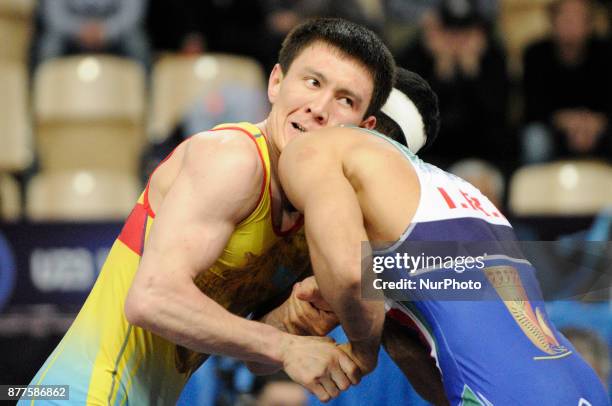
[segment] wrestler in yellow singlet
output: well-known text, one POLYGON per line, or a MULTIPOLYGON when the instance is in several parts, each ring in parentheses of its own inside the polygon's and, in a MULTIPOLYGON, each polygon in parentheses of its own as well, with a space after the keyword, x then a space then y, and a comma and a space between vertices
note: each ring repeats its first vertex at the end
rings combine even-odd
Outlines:
MULTIPOLYGON (((127 322, 124 312, 125 299, 139 264, 148 233, 156 215, 148 204, 148 184, 127 220, 123 229, 113 246, 93 288, 72 326, 33 379, 30 385, 69 385, 70 404, 138 405, 175 404, 189 376, 189 371, 179 372, 184 362, 179 355, 187 355, 189 351, 177 351, 176 345, 145 330, 131 325, 127 322)), ((273 228, 270 187, 270 161, 265 138, 257 127, 249 123, 219 125, 212 130, 229 129, 239 130, 255 142, 265 171, 259 203, 253 212, 237 226, 221 256, 209 270, 197 282, 201 289, 219 303, 234 313, 244 314, 268 295, 286 288, 295 280, 291 275, 276 275, 269 272, 245 275, 240 268, 245 266, 248 252, 257 256, 266 252, 282 235, 273 228)), ((38 404, 42 401, 22 401, 18 405, 38 404)))

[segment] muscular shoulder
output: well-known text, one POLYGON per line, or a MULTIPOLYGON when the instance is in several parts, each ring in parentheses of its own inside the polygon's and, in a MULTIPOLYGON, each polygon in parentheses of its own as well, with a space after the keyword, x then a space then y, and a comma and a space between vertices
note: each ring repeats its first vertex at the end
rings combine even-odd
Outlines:
POLYGON ((338 159, 357 145, 363 141, 359 136, 366 133, 359 129, 342 127, 330 127, 307 133, 293 140, 286 146, 281 155, 281 161, 292 162, 299 160, 310 159, 314 160, 333 159, 338 159))
POLYGON ((384 165, 385 160, 387 155, 398 155, 398 151, 385 141, 361 129, 348 127, 333 127, 307 133, 291 141, 285 148, 281 154, 279 169, 280 177, 292 183, 294 178, 312 177, 316 171, 322 177, 329 176, 333 170, 348 176, 354 167, 363 170, 377 162, 384 165))
POLYGON ((392 177, 402 175, 414 177, 414 170, 400 151, 386 140, 361 129, 350 127, 340 127, 338 128, 328 128, 305 134, 289 143, 281 155, 279 170, 282 179, 292 182, 294 178, 302 176, 310 176, 315 168, 325 168, 320 170, 322 178, 334 170, 342 173, 346 177, 355 185, 392 177))
POLYGON ((355 160, 363 160, 370 161, 374 159, 385 159, 389 154, 397 156, 397 150, 385 141, 361 129, 352 127, 327 128, 308 133, 290 142, 281 155, 281 161, 293 162, 306 159, 317 161, 333 160, 344 163, 355 160))
POLYGON ((188 178, 194 180, 193 185, 197 186, 204 181, 209 185, 213 177, 225 181, 233 178, 235 182, 227 186, 243 189, 249 193, 253 190, 260 190, 264 175, 264 169, 260 161, 256 145, 246 134, 229 130, 227 131, 212 131, 195 134, 176 148, 171 156, 152 174, 149 184, 149 201, 154 210, 160 207, 161 203, 174 184, 181 179, 180 174, 184 174, 188 178))
POLYGON ((191 179, 195 187, 202 186, 206 188, 215 187, 219 192, 243 201, 245 207, 255 203, 260 193, 265 171, 258 152, 258 147, 246 134, 233 130, 226 131, 205 132, 194 135, 187 144, 183 160, 181 164, 181 171, 191 179))
POLYGON ((249 173, 263 171, 256 143, 244 133, 234 130, 222 130, 224 131, 204 132, 193 135, 186 146, 185 157, 183 161, 183 166, 187 166, 193 169, 208 169, 212 165, 228 171, 245 171, 249 173))

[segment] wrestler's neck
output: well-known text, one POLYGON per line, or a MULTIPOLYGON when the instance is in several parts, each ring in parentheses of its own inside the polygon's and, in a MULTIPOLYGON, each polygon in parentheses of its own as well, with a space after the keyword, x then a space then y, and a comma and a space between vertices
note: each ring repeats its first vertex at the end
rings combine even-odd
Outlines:
POLYGON ((271 186, 271 194, 274 214, 273 217, 278 222, 276 225, 278 229, 283 230, 287 228, 292 228, 294 223, 299 220, 299 213, 286 196, 281 186, 278 176, 278 163, 280 156, 280 149, 275 141, 275 137, 268 130, 267 121, 264 121, 255 125, 261 130, 267 145, 270 160, 271 186))
POLYGON ((268 153, 270 159, 271 171, 275 178, 278 168, 278 163, 280 155, 280 149, 276 142, 276 137, 274 137, 273 133, 268 127, 268 120, 265 120, 255 125, 259 128, 263 135, 267 145, 268 153))

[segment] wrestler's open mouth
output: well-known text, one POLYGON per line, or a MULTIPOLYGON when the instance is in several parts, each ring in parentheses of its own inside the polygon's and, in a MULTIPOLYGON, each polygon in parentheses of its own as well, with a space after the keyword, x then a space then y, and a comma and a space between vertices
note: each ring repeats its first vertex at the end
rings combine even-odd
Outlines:
POLYGON ((306 132, 306 129, 303 127, 298 123, 293 122, 291 123, 294 128, 302 132, 306 132))

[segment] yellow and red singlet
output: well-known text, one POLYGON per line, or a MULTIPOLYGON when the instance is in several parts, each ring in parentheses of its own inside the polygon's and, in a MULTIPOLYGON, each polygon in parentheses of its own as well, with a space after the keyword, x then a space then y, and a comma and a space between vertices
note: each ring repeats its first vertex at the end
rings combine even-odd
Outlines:
MULTIPOLYGON (((113 245, 96 282, 85 303, 71 327, 33 379, 31 385, 70 385, 70 401, 74 404, 137 405, 174 404, 188 378, 188 374, 177 371, 177 349, 176 345, 143 329, 130 325, 124 315, 124 303, 141 258, 149 231, 156 215, 148 204, 148 184, 113 245)), ((217 125, 212 131, 232 129, 244 133, 256 144, 264 171, 264 175, 259 202, 254 211, 237 226, 222 254, 211 268, 203 276, 206 293, 226 308, 238 314, 244 313, 262 294, 261 289, 279 290, 287 286, 273 286, 278 276, 268 273, 246 275, 241 269, 247 262, 249 253, 255 256, 263 255, 282 235, 274 229, 272 221, 270 160, 265 137, 255 125, 247 123, 217 125)), ((18 404, 34 404, 36 401, 22 401, 18 404)), ((287 277, 280 279, 287 283, 287 277)))

